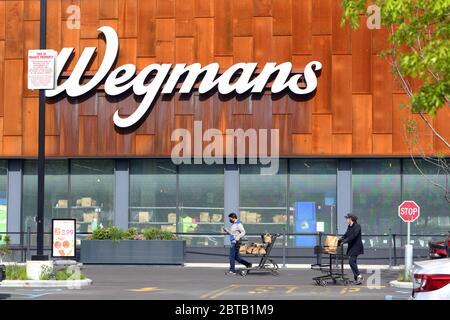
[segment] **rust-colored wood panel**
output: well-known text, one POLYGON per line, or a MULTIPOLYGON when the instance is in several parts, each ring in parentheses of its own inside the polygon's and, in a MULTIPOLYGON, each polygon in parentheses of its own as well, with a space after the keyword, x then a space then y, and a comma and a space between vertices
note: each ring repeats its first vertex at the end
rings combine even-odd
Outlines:
POLYGON ((48 156, 59 156, 60 154, 59 146, 60 146, 59 136, 45 136, 45 155, 48 156))
POLYGON ((100 0, 99 5, 99 18, 102 19, 117 19, 119 15, 119 0, 100 0))
POLYGON ((137 60, 136 65, 137 70, 141 70, 145 68, 147 66, 151 64, 152 64, 156 63, 156 59, 153 57, 139 57, 135 60, 137 60))
POLYGON ((3 136, 3 155, 6 156, 18 156, 22 155, 22 136, 5 136, 7 135, 3 136))
POLYGON ((293 1, 293 21, 296 21, 293 24, 293 54, 307 54, 311 53, 312 49, 312 0, 303 0, 301 1, 293 1))
POLYGON ((193 97, 189 95, 176 93, 174 97, 173 98, 175 102, 175 115, 194 115, 195 113, 195 101, 193 97))
POLYGON ((136 65, 137 47, 137 42, 135 38, 129 38, 125 39, 121 39, 120 44, 120 50, 118 58, 117 65, 129 64, 133 64, 136 65))
POLYGON ((126 131, 116 128, 117 135, 116 136, 116 150, 117 154, 126 156, 135 155, 136 151, 136 140, 135 135, 136 137, 136 132, 130 132, 126 131))
POLYGON ((374 155, 385 155, 392 154, 392 134, 373 134, 372 137, 372 150, 374 155))
POLYGON ((4 135, 22 135, 22 89, 23 83, 22 79, 23 71, 23 60, 4 60, 4 72, 5 76, 4 87, 4 96, 0 98, 4 98, 4 135))
POLYGON ((136 155, 146 156, 150 156, 154 154, 155 136, 153 135, 139 135, 139 134, 135 136, 136 142, 136 155))
POLYGON ((253 60, 253 38, 251 37, 234 37, 233 39, 234 57, 234 63, 247 62, 249 62, 253 60))
POLYGON ((4 81, 5 77, 4 70, 4 66, 5 46, 5 41, 0 41, 0 117, 3 117, 4 113, 4 81))
POLYGON ((251 36, 253 32, 253 0, 232 0, 233 18, 233 36, 251 36))
MULTIPOLYGON (((70 47, 74 48, 73 57, 72 59, 66 67, 66 71, 72 71, 75 67, 81 53, 80 46, 80 30, 75 28, 71 29, 64 27, 62 27, 61 39, 62 43, 61 47, 70 47)), ((103 56, 100 52, 100 48, 97 50, 99 51, 98 55, 102 58, 103 56)), ((104 41, 100 39, 99 44, 104 43, 104 41)))
POLYGON ((3 155, 3 126, 4 120, 3 122, 3 117, 0 117, 0 154, 3 155))
POLYGON ((273 10, 273 35, 292 35, 292 0, 273 0, 272 6, 273 10))
POLYGON ((357 154, 357 153, 368 154, 372 153, 372 95, 353 95, 352 100, 353 134, 353 139, 352 143, 353 147, 353 152, 357 154))
POLYGON ((97 125, 97 116, 79 116, 79 134, 78 138, 79 142, 79 146, 78 155, 97 155, 97 134, 98 130, 97 125))
POLYGON ((265 94, 263 95, 255 95, 251 96, 252 110, 253 117, 252 118, 252 128, 258 129, 272 129, 272 98, 270 94, 265 94))
POLYGON ((113 115, 117 108, 117 103, 109 98, 102 96, 98 96, 98 126, 97 124, 98 131, 97 135, 98 137, 98 155, 116 155, 116 138, 117 134, 115 130, 113 119, 113 115))
POLYGON ((272 98, 272 114, 289 114, 293 113, 292 108, 291 110, 291 105, 289 96, 287 94, 280 96, 276 96, 272 98))
POLYGON ((175 19, 157 19, 156 22, 156 40, 160 42, 164 41, 165 42, 174 42, 175 38, 175 19))
POLYGON ((0 1, 0 40, 5 40, 6 26, 6 2, 4 1, 0 1))
POLYGON ((175 9, 175 14, 176 22, 175 31, 176 37, 190 37, 194 36, 195 32, 194 15, 194 0, 176 0, 175 9))
POLYGON ((372 80, 373 102, 373 133, 392 133, 393 126, 392 121, 392 74, 388 62, 383 57, 373 55, 372 59, 373 63, 372 68, 372 80))
POLYGON ((79 125, 78 120, 79 108, 78 104, 73 104, 66 100, 61 100, 60 107, 60 148, 61 156, 74 156, 78 154, 78 137, 79 125))
POLYGON ((332 150, 332 116, 327 114, 312 114, 312 154, 331 154, 332 150))
POLYGON ((214 37, 214 50, 215 55, 233 55, 233 28, 232 5, 232 1, 227 1, 215 0, 214 11, 215 15, 214 26, 214 33, 219 36, 214 37))
MULTIPOLYGON (((433 154, 434 148, 433 143, 434 145, 434 135, 431 129, 422 118, 419 114, 412 114, 412 120, 416 126, 416 133, 407 141, 412 148, 413 153, 417 155, 429 154, 433 154)), ((431 123, 433 123, 432 117, 428 115, 425 115, 426 119, 431 123)))
POLYGON ((306 64, 312 61, 312 55, 310 54, 306 54, 304 55, 292 55, 291 60, 293 67, 293 69, 298 70, 303 70, 306 64))
POLYGON ((174 114, 174 130, 177 129, 184 129, 188 131, 193 135, 194 133, 194 117, 195 116, 186 114, 178 115, 174 114))
POLYGON ((213 109, 212 104, 213 100, 211 97, 210 99, 200 98, 199 94, 198 93, 194 93, 193 97, 194 101, 195 112, 194 113, 194 121, 201 121, 202 123, 202 127, 203 131, 204 131, 213 127, 213 109))
POLYGON ((82 116, 97 116, 98 102, 98 97, 99 96, 95 95, 94 96, 88 99, 83 100, 79 102, 79 115, 82 116))
POLYGON ((195 47, 196 59, 200 64, 204 65, 208 64, 212 62, 214 58, 214 50, 213 46, 214 42, 214 20, 211 18, 197 18, 196 21, 196 30, 195 47))
MULTIPOLYGON (((351 34, 351 28, 347 22, 342 28, 340 24, 343 10, 341 5, 342 1, 340 0, 332 0, 332 50, 333 54, 351 54, 352 39, 351 34)), ((364 25, 360 27, 364 29, 364 25)))
POLYGON ((212 97, 213 119, 213 128, 217 128, 223 132, 228 128, 232 128, 232 123, 231 125, 232 117, 232 108, 230 103, 222 101, 217 95, 212 97))
POLYGON ((270 62, 272 59, 272 17, 254 17, 253 30, 254 40, 253 44, 254 56, 254 61, 263 66, 266 62, 270 62))
POLYGON ((372 30, 372 54, 379 54, 383 51, 388 49, 389 47, 389 31, 388 29, 384 27, 380 29, 376 29, 372 30))
POLYGON ((155 137, 156 141, 155 146, 155 155, 167 155, 171 154, 172 143, 171 140, 171 136, 174 126, 174 104, 173 99, 164 99, 157 101, 160 102, 156 104, 153 112, 156 112, 156 135, 155 137))
POLYGON ((138 5, 138 0, 119 0, 119 9, 118 30, 118 34, 120 38, 135 38, 137 35, 137 31, 138 29, 136 15, 137 17, 138 5))
POLYGON ((216 56, 214 60, 219 64, 221 68, 226 69, 230 68, 234 63, 234 57, 232 56, 216 56))
POLYGON ((330 113, 332 109, 331 102, 331 89, 332 67, 331 42, 331 36, 312 36, 313 53, 311 59, 316 60, 322 63, 322 69, 319 77, 318 78, 318 85, 315 96, 312 100, 313 104, 313 113, 330 113))
POLYGON ((308 155, 312 153, 312 135, 310 134, 293 134, 292 137, 292 154, 295 155, 308 155))
POLYGON ((256 17, 271 17, 272 15, 272 1, 274 0, 253 0, 253 15, 256 17))
POLYGON ((195 62, 194 53, 195 43, 194 38, 176 38, 175 45, 175 62, 178 63, 192 64, 195 62))
POLYGON ((366 17, 361 17, 360 23, 364 26, 355 30, 352 30, 352 87, 353 93, 370 93, 371 91, 371 30, 365 27, 364 25, 366 17))
POLYGON ((139 0, 138 4, 139 8, 138 15, 138 25, 137 48, 137 53, 139 57, 148 56, 155 56, 156 48, 156 0, 139 0))
MULTIPOLYGON (((437 113, 433 120, 434 126, 437 131, 447 142, 450 141, 450 107, 444 105, 437 113)), ((448 148, 441 139, 436 136, 434 138, 434 151, 436 152, 448 154, 448 148)))
POLYGON ((332 31, 332 0, 313 0, 312 3, 313 4, 312 9, 313 14, 312 25, 312 35, 331 35, 332 31))
POLYGON ((39 112, 38 103, 38 99, 34 98, 23 98, 23 132, 22 149, 23 155, 28 156, 32 156, 37 154, 38 146, 38 117, 39 112))
MULTIPOLYGON (((76 6, 81 9, 81 0, 51 0, 54 1, 60 1, 61 3, 61 16, 63 20, 68 20, 70 16, 70 19, 75 19, 76 17, 74 16, 76 8, 74 7, 70 8, 70 11, 69 8, 71 6, 76 6)), ((75 21, 70 21, 73 22, 75 21)))
POLYGON ((292 133, 291 126, 292 120, 291 115, 273 115, 272 118, 273 129, 279 129, 279 140, 280 144, 279 147, 279 151, 280 155, 286 155, 291 153, 292 147, 292 139, 291 135, 292 133))
MULTIPOLYGON (((24 20, 27 21, 39 20, 40 18, 40 1, 38 0, 25 0, 24 3, 24 20)), ((1 8, 0 10, 1 13, 1 8)), ((1 7, 1 3, 0 6, 1 7)))
POLYGON ((172 63, 175 58, 175 46, 174 42, 158 42, 156 48, 156 63, 162 64, 163 63, 172 63))
MULTIPOLYGON (((98 33, 97 29, 100 27, 99 14, 99 0, 81 0, 81 15, 80 19, 81 21, 81 38, 86 38, 84 39, 90 38, 94 39, 98 37, 98 33)), ((120 28, 119 33, 120 35, 120 28)))
MULTIPOLYGON (((62 18, 61 17, 61 1, 54 0, 47 2, 47 38, 46 36, 47 43, 47 47, 58 51, 61 47, 61 36, 62 32, 61 28, 64 22, 61 22, 62 18)), ((63 27, 66 28, 66 26, 63 27)))
POLYGON ((392 140, 393 152, 396 154, 405 154, 409 153, 408 148, 406 141, 406 137, 405 124, 411 120, 411 115, 409 111, 409 97, 405 94, 392 94, 393 104, 393 121, 392 140))
POLYGON ((175 14, 175 0, 157 0, 157 17, 160 18, 174 18, 175 14))
POLYGON ((352 110, 351 106, 352 96, 352 59, 350 55, 333 55, 332 60, 332 70, 331 74, 332 80, 331 95, 332 99, 333 123, 333 133, 352 133, 352 110))
POLYGON ((61 106, 65 102, 61 101, 60 101, 56 103, 46 103, 45 122, 46 122, 45 131, 45 135, 54 135, 59 136, 60 134, 61 112, 60 114, 61 106))
POLYGON ((5 59, 19 59, 23 58, 23 48, 24 36, 23 23, 24 5, 23 1, 6 1, 5 28, 5 59))
POLYGON ((352 135, 350 134, 333 134, 332 137, 332 153, 336 155, 347 155, 352 153, 352 135))
POLYGON ((195 17, 202 17, 204 18, 209 17, 213 17, 214 15, 214 2, 210 0, 195 0, 195 5, 194 9, 195 17))
POLYGON ((282 63, 287 62, 291 60, 291 55, 292 49, 291 51, 292 43, 292 37, 288 36, 275 36, 272 38, 273 48, 272 60, 273 62, 282 63))
POLYGON ((242 97, 238 97, 234 98, 230 101, 230 104, 232 104, 232 114, 235 115, 241 114, 242 115, 251 115, 252 113, 252 100, 246 96, 242 97))
POLYGON ((292 111, 293 115, 292 128, 292 132, 298 134, 307 134, 311 133, 311 124, 312 104, 311 100, 303 101, 296 101, 291 99, 287 102, 291 105, 290 108, 292 111))

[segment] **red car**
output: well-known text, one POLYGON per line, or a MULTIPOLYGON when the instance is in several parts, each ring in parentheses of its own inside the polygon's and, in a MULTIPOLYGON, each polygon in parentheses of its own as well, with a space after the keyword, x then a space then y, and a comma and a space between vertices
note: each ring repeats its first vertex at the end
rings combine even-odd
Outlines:
POLYGON ((437 259, 446 257, 450 257, 450 251, 449 253, 450 243, 450 231, 447 239, 443 241, 429 242, 429 255, 431 259, 437 259))

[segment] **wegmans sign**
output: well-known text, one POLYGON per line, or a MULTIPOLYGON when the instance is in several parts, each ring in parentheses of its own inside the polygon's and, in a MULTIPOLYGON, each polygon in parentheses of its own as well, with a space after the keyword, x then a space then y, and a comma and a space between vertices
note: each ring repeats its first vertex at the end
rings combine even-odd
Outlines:
MULTIPOLYGON (((126 128, 133 126, 145 115, 159 93, 169 95, 173 93, 179 81, 183 79, 179 93, 190 93, 201 75, 202 77, 198 88, 199 94, 204 94, 216 88, 220 94, 243 94, 247 92, 260 93, 264 90, 271 77, 275 76, 271 88, 271 93, 278 93, 284 90, 288 90, 297 95, 306 95, 314 92, 317 86, 317 72, 323 67, 319 61, 311 61, 305 67, 303 73, 292 73, 292 64, 288 62, 278 64, 271 62, 267 63, 259 73, 255 74, 257 63, 238 63, 232 66, 221 74, 219 73, 220 67, 218 63, 212 63, 202 67, 198 62, 190 65, 182 64, 150 64, 138 73, 135 64, 125 64, 111 71, 119 51, 119 43, 117 34, 112 27, 104 26, 98 29, 106 38, 106 48, 104 57, 98 70, 92 78, 85 84, 79 84, 96 50, 95 46, 85 48, 68 79, 51 90, 46 90, 46 97, 54 97, 64 92, 71 97, 79 97, 94 89, 106 78, 104 86, 105 93, 110 96, 118 96, 131 88, 136 96, 143 96, 142 102, 132 114, 122 118, 117 110, 112 119, 117 127, 126 128), (304 85, 299 87, 299 81, 304 85)), ((63 48, 57 56, 56 69, 56 78, 58 79, 75 48, 63 48)))

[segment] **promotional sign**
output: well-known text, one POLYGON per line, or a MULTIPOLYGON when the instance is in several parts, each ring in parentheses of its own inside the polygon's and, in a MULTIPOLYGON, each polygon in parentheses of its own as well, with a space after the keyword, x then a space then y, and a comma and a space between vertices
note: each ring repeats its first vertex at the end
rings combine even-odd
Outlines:
MULTIPOLYGON (((297 233, 314 233, 317 231, 316 210, 316 202, 295 202, 295 221, 294 231, 297 233)), ((304 236, 296 236, 296 247, 312 247, 316 245, 316 235, 306 235, 304 236)))
MULTIPOLYGON (((0 198, 0 232, 2 233, 6 233, 7 231, 7 199, 5 198, 0 198)), ((0 240, 0 244, 5 242, 3 238, 0 240)))
POLYGON ((28 89, 32 90, 43 89, 54 89, 56 83, 55 72, 55 68, 56 62, 57 52, 53 50, 28 50, 28 89))
POLYGON ((398 214, 401 219, 405 222, 413 222, 419 218, 420 216, 420 207, 413 201, 404 201, 398 208, 398 214))
POLYGON ((76 219, 52 219, 52 257, 75 257, 76 235, 76 219))

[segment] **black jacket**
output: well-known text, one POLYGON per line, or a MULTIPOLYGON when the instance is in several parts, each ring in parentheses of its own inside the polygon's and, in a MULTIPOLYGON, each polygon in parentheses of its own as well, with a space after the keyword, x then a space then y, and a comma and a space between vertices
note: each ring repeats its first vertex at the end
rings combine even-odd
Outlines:
POLYGON ((364 249, 361 237, 361 229, 360 225, 355 222, 352 226, 349 225, 346 232, 341 239, 343 243, 347 243, 348 244, 347 255, 350 256, 356 256, 364 253, 364 249))

